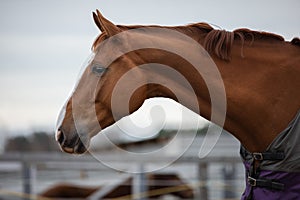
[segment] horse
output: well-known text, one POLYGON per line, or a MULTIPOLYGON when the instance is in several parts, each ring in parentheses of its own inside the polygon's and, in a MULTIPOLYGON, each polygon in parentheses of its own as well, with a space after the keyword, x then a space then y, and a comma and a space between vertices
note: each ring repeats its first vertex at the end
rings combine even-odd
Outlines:
POLYGON ((231 31, 215 29, 207 23, 196 23, 183 26, 148 26, 136 25, 132 26, 116 25, 107 19, 97 10, 93 15, 95 23, 101 32, 92 45, 93 55, 82 73, 81 77, 74 90, 61 111, 57 127, 56 138, 62 150, 68 153, 81 154, 86 152, 91 138, 102 130, 139 109, 146 99, 160 97, 172 99, 226 130, 238 139, 241 144, 241 155, 245 164, 246 178, 246 188, 241 199, 273 199, 298 198, 300 194, 299 182, 300 178, 300 150, 297 144, 299 140, 300 112, 300 38, 295 38, 291 41, 285 41, 282 36, 276 34, 242 28, 231 31), (290 181, 292 176, 294 181, 290 181))
MULTIPOLYGON (((146 196, 152 198, 156 199, 162 196, 167 195, 172 195, 181 199, 190 199, 194 198, 194 193, 193 188, 184 182, 177 174, 173 173, 166 174, 160 173, 151 173, 147 175, 147 184, 148 184, 146 196)), ((78 198, 87 199, 97 191, 102 189, 102 187, 86 187, 69 184, 65 183, 66 184, 58 184, 51 187, 42 192, 39 196, 54 199, 59 199, 64 198, 71 199, 78 198)), ((110 199, 114 198, 123 199, 132 199, 132 177, 130 177, 107 193, 101 198, 106 199, 110 199)))

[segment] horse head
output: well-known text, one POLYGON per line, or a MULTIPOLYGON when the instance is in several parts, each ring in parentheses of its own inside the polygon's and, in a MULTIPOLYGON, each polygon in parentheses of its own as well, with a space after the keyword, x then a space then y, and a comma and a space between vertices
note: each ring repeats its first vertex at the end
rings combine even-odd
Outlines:
POLYGON ((143 103, 146 98, 145 87, 136 88, 131 95, 131 99, 127 100, 128 88, 133 88, 139 81, 143 81, 144 77, 142 73, 138 70, 131 70, 135 66, 134 54, 124 54, 123 50, 126 46, 125 36, 119 37, 112 37, 122 32, 122 30, 111 22, 102 16, 98 10, 93 15, 95 23, 102 33, 98 37, 95 42, 92 49, 92 56, 87 65, 83 70, 81 77, 74 90, 60 113, 57 127, 56 138, 63 151, 70 153, 84 153, 87 149, 91 138, 105 128, 113 124, 114 122, 138 109, 143 103), (124 74, 130 70, 132 71, 126 75, 126 79, 122 78, 122 85, 119 81, 124 74), (118 89, 115 93, 116 98, 112 99, 116 85, 118 89), (114 108, 112 111, 112 104, 114 108))

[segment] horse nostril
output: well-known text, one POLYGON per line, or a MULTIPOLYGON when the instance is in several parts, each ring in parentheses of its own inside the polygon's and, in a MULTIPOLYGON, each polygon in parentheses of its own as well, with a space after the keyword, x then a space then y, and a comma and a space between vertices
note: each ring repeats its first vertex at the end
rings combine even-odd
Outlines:
POLYGON ((57 142, 58 140, 59 144, 62 144, 63 143, 65 138, 64 134, 60 128, 57 133, 57 142))

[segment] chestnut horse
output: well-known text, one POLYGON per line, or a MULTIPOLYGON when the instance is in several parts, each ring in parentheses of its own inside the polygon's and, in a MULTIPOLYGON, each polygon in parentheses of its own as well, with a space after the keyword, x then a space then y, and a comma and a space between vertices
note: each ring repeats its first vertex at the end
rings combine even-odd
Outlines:
MULTIPOLYGON (((153 173, 155 174, 147 174, 147 182, 149 185, 147 188, 147 192, 145 196, 156 199, 164 195, 172 195, 181 199, 194 199, 194 192, 192 187, 187 184, 175 173, 165 174, 153 173)), ((83 199, 88 199, 92 194, 101 189, 101 187, 85 187, 68 184, 60 184, 52 187, 48 189, 40 194, 41 197, 47 197, 53 199, 59 199, 63 198, 70 199, 82 198, 83 199)), ((132 195, 132 177, 127 179, 119 185, 118 185, 105 195, 102 199, 134 199, 132 195)))
MULTIPOLYGON (((260 191, 276 191, 276 197, 282 197, 281 192, 294 193, 295 185, 288 185, 289 179, 286 175, 279 179, 259 172, 264 170, 271 173, 280 172, 296 173, 291 177, 298 177, 298 183, 300 179, 299 149, 295 149, 295 141, 299 141, 297 124, 300 120, 297 114, 300 108, 300 39, 296 38, 287 43, 281 36, 270 33, 240 29, 231 32, 223 30, 217 30, 205 23, 200 23, 183 26, 170 27, 154 26, 128 26, 116 25, 104 18, 98 10, 93 15, 95 23, 102 33, 97 37, 92 48, 94 55, 84 70, 80 80, 67 102, 61 113, 56 138, 64 152, 80 154, 86 151, 91 138, 103 129, 140 108, 145 100, 154 97, 163 97, 172 99, 225 129, 232 134, 241 142, 242 148, 241 152, 245 162, 247 173, 247 187, 243 198, 257 198, 265 199, 269 197, 261 196, 260 191), (196 58, 197 62, 202 64, 197 69, 189 58, 196 58), (194 43, 205 48, 206 52, 196 47, 194 43), (289 163, 288 169, 280 163, 289 163), (216 66, 211 65, 210 58, 216 66), (218 74, 213 70, 215 66, 218 74), (285 139, 286 143, 279 143, 285 139), (192 40, 185 39, 186 36, 192 40)), ((296 195, 300 196, 300 188, 296 189, 296 195)))

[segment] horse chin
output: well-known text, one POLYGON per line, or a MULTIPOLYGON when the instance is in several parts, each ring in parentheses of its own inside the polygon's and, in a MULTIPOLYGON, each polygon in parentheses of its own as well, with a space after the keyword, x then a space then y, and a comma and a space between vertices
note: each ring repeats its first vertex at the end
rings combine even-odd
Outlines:
POLYGON ((90 145, 90 139, 86 139, 80 138, 76 144, 72 147, 65 146, 61 146, 61 150, 67 153, 72 154, 83 154, 87 152, 90 145))
POLYGON ((84 144, 80 139, 80 141, 74 148, 74 153, 77 154, 82 154, 87 152, 89 147, 90 141, 89 141, 84 144))

